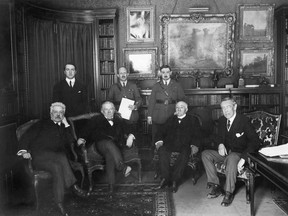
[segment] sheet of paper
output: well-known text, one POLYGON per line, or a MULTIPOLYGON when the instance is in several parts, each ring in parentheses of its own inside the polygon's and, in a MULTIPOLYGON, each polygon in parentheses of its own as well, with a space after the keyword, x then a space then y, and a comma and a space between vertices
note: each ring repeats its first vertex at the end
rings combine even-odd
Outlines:
POLYGON ((259 150, 259 154, 260 153, 264 155, 269 157, 273 157, 283 155, 288 155, 288 143, 286 144, 284 144, 276 146, 266 147, 259 150))
POLYGON ((118 112, 121 114, 122 118, 129 120, 130 120, 131 114, 132 114, 132 110, 130 108, 129 110, 129 105, 134 105, 135 101, 130 99, 124 98, 122 98, 119 108, 118 112))

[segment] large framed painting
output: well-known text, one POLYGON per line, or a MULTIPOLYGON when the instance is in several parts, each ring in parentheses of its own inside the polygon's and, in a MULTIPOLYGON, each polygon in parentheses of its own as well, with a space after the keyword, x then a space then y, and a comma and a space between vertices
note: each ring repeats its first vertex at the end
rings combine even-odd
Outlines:
POLYGON ((274 9, 275 5, 261 4, 253 5, 247 4, 249 5, 239 5, 239 18, 240 16, 239 23, 239 40, 242 41, 249 41, 268 42, 272 42, 273 40, 273 31, 274 13, 274 9))
POLYGON ((123 50, 124 62, 127 69, 129 73, 129 78, 134 78, 149 77, 156 77, 156 68, 158 64, 157 61, 157 48, 124 48, 123 50))
POLYGON ((173 71, 175 71, 183 75, 200 73, 204 76, 210 76, 215 70, 228 76, 232 75, 233 71, 233 53, 235 45, 234 38, 234 34, 235 14, 217 14, 195 13, 197 14, 181 15, 160 15, 161 53, 161 63, 170 65, 173 71))
POLYGON ((131 43, 138 42, 153 42, 154 40, 154 7, 128 7, 126 8, 127 20, 127 42, 131 43))
POLYGON ((242 66, 243 70, 243 76, 245 77, 260 76, 269 78, 272 82, 274 79, 274 49, 272 48, 243 48, 245 49, 240 49, 240 65, 242 66))

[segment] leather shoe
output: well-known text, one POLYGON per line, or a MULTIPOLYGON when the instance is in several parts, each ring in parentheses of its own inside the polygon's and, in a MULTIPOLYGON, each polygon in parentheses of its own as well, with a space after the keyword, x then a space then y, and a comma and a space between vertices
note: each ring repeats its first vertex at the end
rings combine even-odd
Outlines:
POLYGON ((234 197, 233 194, 234 193, 228 192, 226 190, 225 195, 222 202, 221 201, 221 206, 227 207, 228 206, 232 203, 234 197))
POLYGON ((209 199, 218 197, 219 195, 223 195, 223 191, 220 185, 214 184, 212 187, 212 189, 210 193, 208 195, 207 193, 207 198, 209 199))
POLYGON ((168 185, 168 181, 164 178, 163 178, 160 183, 159 186, 155 187, 156 190, 162 189, 167 187, 168 185))
POLYGON ((175 193, 177 192, 178 188, 176 181, 173 181, 172 184, 172 192, 175 193))
POLYGON ((88 197, 88 193, 87 193, 78 186, 79 185, 74 184, 73 187, 73 192, 78 196, 84 198, 84 197, 88 197))
POLYGON ((60 211, 61 215, 65 216, 69 216, 64 207, 62 202, 58 203, 57 204, 58 210, 60 211))

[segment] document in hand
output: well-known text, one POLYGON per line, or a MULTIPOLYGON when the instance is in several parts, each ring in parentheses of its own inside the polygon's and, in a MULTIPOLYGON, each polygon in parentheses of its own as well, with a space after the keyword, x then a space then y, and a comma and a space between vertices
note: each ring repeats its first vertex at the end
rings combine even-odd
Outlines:
POLYGON ((133 110, 129 109, 129 105, 134 105, 135 101, 130 99, 124 98, 122 98, 119 108, 118 112, 120 113, 122 118, 129 120, 130 120, 131 115, 133 110))
POLYGON ((264 156, 271 157, 281 156, 288 155, 288 143, 286 144, 284 144, 276 146, 266 147, 259 150, 259 153, 263 154, 264 156))

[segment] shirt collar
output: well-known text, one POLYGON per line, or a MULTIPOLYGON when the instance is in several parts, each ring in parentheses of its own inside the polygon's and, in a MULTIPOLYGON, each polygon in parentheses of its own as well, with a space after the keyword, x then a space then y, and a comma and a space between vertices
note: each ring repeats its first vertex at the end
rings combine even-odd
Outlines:
POLYGON ((230 120, 230 124, 231 126, 236 116, 236 113, 229 119, 226 120, 230 120))
POLYGON ((166 82, 168 86, 171 80, 171 78, 167 80, 162 80, 165 85, 165 81, 166 82))
POLYGON ((182 115, 184 116, 178 117, 178 119, 182 119, 186 117, 186 114, 182 115))
POLYGON ((65 78, 67 79, 65 79, 69 86, 70 86, 70 80, 73 86, 74 86, 75 81, 75 77, 71 79, 65 78))

